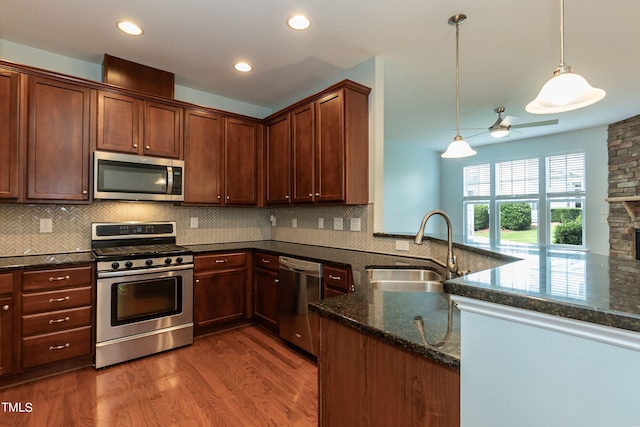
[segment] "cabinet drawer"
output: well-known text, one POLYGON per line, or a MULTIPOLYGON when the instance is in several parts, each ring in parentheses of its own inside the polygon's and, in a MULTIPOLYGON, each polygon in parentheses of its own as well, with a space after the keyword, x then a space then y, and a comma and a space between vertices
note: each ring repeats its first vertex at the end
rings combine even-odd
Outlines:
POLYGON ((254 253, 253 262, 254 267, 260 268, 277 271, 279 268, 279 257, 274 255, 266 254, 257 252, 254 253))
POLYGON ((22 277, 23 286, 23 290, 27 291, 53 289, 72 286, 85 285, 93 283, 93 266, 80 267, 64 269, 40 270, 36 271, 24 272, 22 277))
POLYGON ((85 306, 90 306, 92 301, 92 286, 66 289, 45 292, 22 294, 22 313, 27 314, 60 310, 85 306))
POLYGON ((229 254, 224 254, 208 255, 196 256, 194 259, 194 269, 197 270, 222 269, 245 266, 246 262, 246 253, 231 253, 229 254))
POLYGON ((84 327, 60 332, 34 336, 22 339, 22 368, 29 368, 57 361, 73 358, 91 353, 91 326, 84 327))
POLYGON ((324 266, 324 283, 326 286, 347 291, 347 292, 352 291, 351 286, 352 283, 350 270, 334 267, 328 266, 324 266))
POLYGON ((22 335, 26 336, 46 333, 57 332, 68 329, 91 325, 91 307, 83 307, 73 309, 56 311, 31 315, 22 316, 22 335))
POLYGON ((11 273, 7 273, 5 274, 0 274, 0 295, 3 294, 8 294, 12 293, 13 289, 13 274, 11 273))

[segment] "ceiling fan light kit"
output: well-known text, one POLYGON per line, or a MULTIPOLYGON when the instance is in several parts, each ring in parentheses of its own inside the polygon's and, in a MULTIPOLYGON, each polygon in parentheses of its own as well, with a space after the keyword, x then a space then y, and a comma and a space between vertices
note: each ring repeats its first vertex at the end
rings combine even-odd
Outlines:
POLYGON ((459 25, 467 19, 467 16, 463 14, 457 14, 448 19, 448 24, 456 26, 456 114, 457 132, 452 143, 450 143, 446 151, 440 155, 443 158, 462 158, 472 156, 477 154, 462 137, 460 134, 460 118, 459 95, 459 25))
POLYGON ((571 66, 567 65, 564 60, 564 0, 560 0, 560 45, 561 59, 560 64, 554 71, 553 76, 542 88, 536 98, 525 107, 526 111, 533 114, 548 114, 565 112, 574 110, 594 104, 604 98, 606 94, 604 90, 592 87, 582 76, 573 72, 571 66))

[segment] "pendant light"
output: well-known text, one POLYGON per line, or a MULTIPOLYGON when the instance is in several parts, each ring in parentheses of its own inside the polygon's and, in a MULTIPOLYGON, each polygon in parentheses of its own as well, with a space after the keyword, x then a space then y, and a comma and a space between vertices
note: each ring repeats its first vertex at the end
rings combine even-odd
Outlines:
POLYGON ((467 16, 463 14, 457 14, 448 19, 448 24, 456 26, 456 105, 457 133, 445 152, 441 154, 441 158, 459 158, 468 157, 476 154, 477 152, 470 147, 468 143, 464 140, 460 134, 459 80, 459 25, 467 19, 467 16))
POLYGON ((553 76, 542 88, 536 98, 525 107, 526 111, 533 114, 548 114, 565 112, 585 107, 593 104, 603 99, 606 94, 604 90, 598 88, 594 88, 581 76, 573 72, 571 67, 564 62, 564 0, 560 0, 560 65, 553 71, 553 76))

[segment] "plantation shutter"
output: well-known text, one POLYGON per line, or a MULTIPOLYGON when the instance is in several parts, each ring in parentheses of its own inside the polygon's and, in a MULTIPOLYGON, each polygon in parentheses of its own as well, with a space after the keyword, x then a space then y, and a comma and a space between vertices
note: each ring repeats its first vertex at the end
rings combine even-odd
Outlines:
POLYGON ((561 193, 586 192, 585 183, 585 157, 584 153, 577 153, 565 155, 547 157, 547 171, 548 176, 547 183, 547 193, 561 193))
POLYGON ((464 179, 464 197, 481 196, 490 197, 491 176, 490 175, 490 164, 480 164, 478 165, 466 166, 463 171, 464 179))
POLYGON ((539 162, 537 158, 529 159, 509 161, 496 163, 496 196, 515 196, 534 195, 538 194, 539 186, 539 162))

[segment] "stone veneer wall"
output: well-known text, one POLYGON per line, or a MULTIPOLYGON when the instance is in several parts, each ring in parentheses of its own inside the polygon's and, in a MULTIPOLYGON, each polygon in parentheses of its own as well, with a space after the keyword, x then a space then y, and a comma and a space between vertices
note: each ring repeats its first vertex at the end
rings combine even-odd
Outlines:
MULTIPOLYGON (((96 202, 90 205, 50 205, 0 204, 0 257, 13 256, 77 252, 88 251, 90 247, 91 222, 148 221, 177 221, 177 242, 183 245, 248 241, 272 240, 392 254, 437 258, 444 261, 446 257, 446 243, 425 239, 425 244, 420 246, 410 243, 410 252, 396 251, 394 238, 373 237, 373 205, 340 207, 285 207, 281 208, 181 207, 165 203, 96 202), (53 223, 53 233, 39 233, 40 218, 51 218, 53 223), (349 231, 352 218, 360 218, 361 231, 349 231), (333 230, 334 218, 342 219, 344 230, 333 230), (191 217, 198 217, 198 229, 190 229, 191 217), (324 229, 318 229, 318 218, 324 218, 324 229), (271 214, 275 217, 276 225, 270 223, 271 214), (297 224, 293 227, 294 217, 297 224)), ((461 270, 479 271, 503 264, 502 260, 475 252, 469 252, 456 248, 461 270)))
MULTIPOLYGON (((640 192, 640 171, 638 167, 640 162, 640 115, 609 125, 608 132, 608 149, 609 181, 608 197, 638 196, 640 192)), ((640 216, 636 216, 635 221, 632 220, 621 202, 610 203, 608 220, 610 231, 610 256, 631 259, 635 259, 635 229, 640 228, 640 216)))

